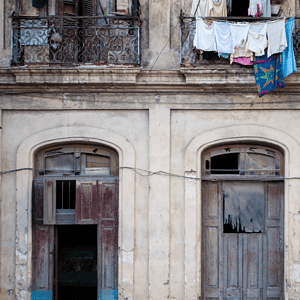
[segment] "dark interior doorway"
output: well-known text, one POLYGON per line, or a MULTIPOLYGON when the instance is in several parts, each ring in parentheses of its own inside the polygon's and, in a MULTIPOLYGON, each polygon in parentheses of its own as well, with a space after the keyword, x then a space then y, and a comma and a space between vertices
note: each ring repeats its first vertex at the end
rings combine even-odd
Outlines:
POLYGON ((61 225, 57 227, 57 273, 58 299, 61 300, 96 300, 97 298, 97 225, 61 225))
POLYGON ((231 16, 236 16, 240 17, 245 16, 243 17, 248 17, 249 0, 232 0, 232 9, 231 16))

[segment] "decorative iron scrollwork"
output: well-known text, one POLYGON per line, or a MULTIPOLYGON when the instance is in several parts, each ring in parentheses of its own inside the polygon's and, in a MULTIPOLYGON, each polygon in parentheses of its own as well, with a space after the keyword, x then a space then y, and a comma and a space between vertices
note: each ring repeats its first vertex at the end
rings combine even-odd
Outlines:
POLYGON ((106 17, 105 21, 103 17, 13 17, 12 23, 13 31, 12 39, 13 41, 11 65, 16 66, 33 63, 56 64, 67 64, 76 65, 88 63, 93 64, 100 64, 104 63, 117 64, 140 64, 140 30, 141 24, 139 18, 135 17, 106 17))

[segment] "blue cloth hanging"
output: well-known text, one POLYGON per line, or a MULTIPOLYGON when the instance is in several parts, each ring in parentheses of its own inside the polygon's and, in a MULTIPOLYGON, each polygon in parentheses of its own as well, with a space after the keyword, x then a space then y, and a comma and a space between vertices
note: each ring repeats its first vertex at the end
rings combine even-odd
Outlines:
POLYGON ((32 2, 32 6, 36 8, 42 8, 47 5, 48 0, 33 0, 32 2))
POLYGON ((256 84, 259 92, 259 98, 277 88, 284 88, 285 86, 283 74, 282 61, 282 53, 272 55, 269 57, 267 57, 267 53, 262 56, 256 56, 253 62, 254 71, 256 84))
POLYGON ((294 22, 295 18, 293 17, 287 21, 285 26, 286 28, 287 47, 286 48, 283 52, 282 54, 283 58, 283 76, 286 77, 293 73, 293 72, 297 72, 297 68, 293 47, 293 41, 292 34, 294 27, 294 22))

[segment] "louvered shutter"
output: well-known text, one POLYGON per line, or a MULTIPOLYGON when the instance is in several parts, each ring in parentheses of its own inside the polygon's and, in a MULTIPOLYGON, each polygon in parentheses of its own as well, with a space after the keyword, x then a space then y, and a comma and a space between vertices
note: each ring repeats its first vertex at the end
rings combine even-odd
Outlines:
POLYGON ((83 12, 83 16, 95 16, 96 14, 96 1, 94 0, 84 0, 82 6, 83 6, 82 8, 83 12))
POLYGON ((56 180, 45 180, 44 187, 44 224, 47 225, 51 225, 56 224, 56 180))
POLYGON ((44 181, 42 180, 35 180, 33 181, 32 198, 32 221, 33 225, 43 225, 43 221, 44 193, 44 181))

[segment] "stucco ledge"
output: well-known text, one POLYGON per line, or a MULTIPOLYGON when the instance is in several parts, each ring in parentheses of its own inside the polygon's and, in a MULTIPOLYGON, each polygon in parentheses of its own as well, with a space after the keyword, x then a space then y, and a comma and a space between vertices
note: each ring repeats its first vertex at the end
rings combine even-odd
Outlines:
MULTIPOLYGON (((194 68, 180 68, 180 72, 186 77, 186 84, 196 85, 200 85, 225 86, 230 86, 232 87, 237 85, 240 86, 256 88, 255 80, 254 76, 254 72, 252 68, 240 68, 232 66, 219 66, 214 65, 210 66, 206 66, 194 68)), ((295 85, 300 83, 300 78, 299 73, 294 73, 286 78, 285 80, 285 84, 295 88, 295 85)))
POLYGON ((85 68, 53 68, 48 67, 44 68, 11 68, 11 72, 15 75, 16 79, 16 83, 24 83, 28 84, 37 83, 59 84, 63 83, 66 84, 89 83, 102 83, 106 84, 110 83, 119 84, 132 84, 136 83, 136 79, 137 75, 140 71, 140 67, 122 68, 98 68, 93 66, 85 68))

